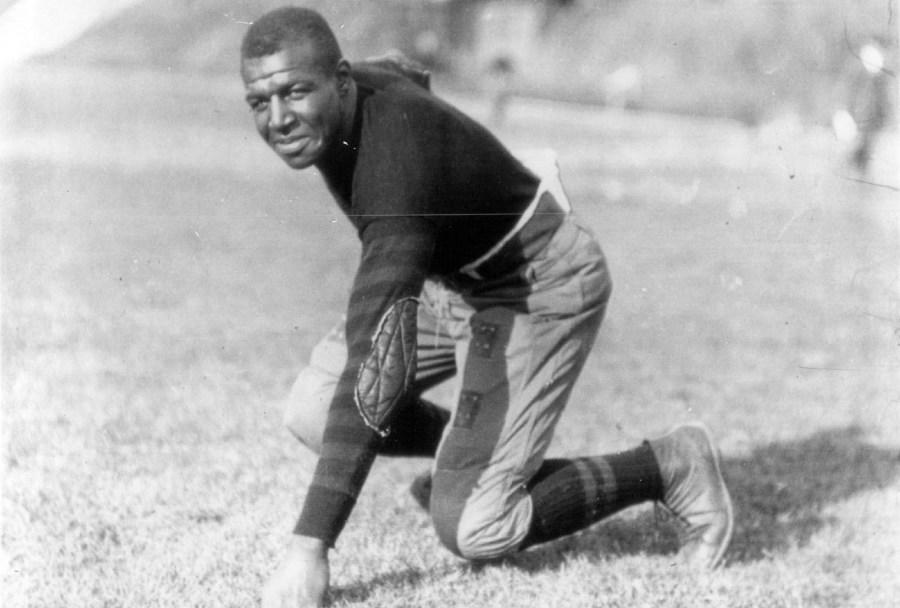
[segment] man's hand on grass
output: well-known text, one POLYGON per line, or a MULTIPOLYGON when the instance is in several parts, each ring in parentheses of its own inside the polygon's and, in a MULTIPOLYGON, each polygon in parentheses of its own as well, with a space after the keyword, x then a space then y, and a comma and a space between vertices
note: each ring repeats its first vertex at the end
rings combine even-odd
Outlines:
POLYGON ((262 595, 262 608, 318 608, 324 605, 329 585, 329 566, 327 553, 328 549, 322 540, 309 537, 293 535, 287 553, 278 567, 266 583, 262 595))

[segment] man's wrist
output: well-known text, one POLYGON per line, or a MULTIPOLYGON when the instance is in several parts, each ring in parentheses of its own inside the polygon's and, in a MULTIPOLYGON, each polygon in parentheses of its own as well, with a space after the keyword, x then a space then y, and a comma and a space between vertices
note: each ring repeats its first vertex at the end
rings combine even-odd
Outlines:
POLYGON ((329 547, 324 540, 314 537, 297 534, 292 534, 289 546, 291 551, 297 551, 305 554, 326 557, 329 547))
POLYGON ((351 495, 325 487, 318 486, 314 483, 309 488, 302 511, 293 530, 293 534, 322 539, 329 547, 333 546, 349 516, 355 503, 355 497, 351 495))

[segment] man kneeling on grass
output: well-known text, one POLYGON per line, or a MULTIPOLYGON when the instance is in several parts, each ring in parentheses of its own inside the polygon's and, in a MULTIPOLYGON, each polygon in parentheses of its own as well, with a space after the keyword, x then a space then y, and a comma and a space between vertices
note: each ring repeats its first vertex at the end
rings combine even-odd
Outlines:
POLYGON ((699 424, 684 426, 626 452, 573 459, 544 459, 555 427, 598 331, 612 287, 603 254, 593 237, 572 212, 551 158, 527 168, 484 128, 429 92, 427 75, 396 56, 351 65, 344 59, 330 27, 317 12, 285 7, 266 14, 249 28, 243 41, 241 70, 247 98, 260 134, 282 160, 296 170, 315 167, 361 239, 362 252, 345 319, 313 350, 310 364, 299 375, 289 398, 285 421, 292 432, 320 457, 287 554, 264 589, 264 607, 322 605, 329 585, 328 554, 348 518, 376 455, 435 457, 433 471, 412 483, 415 496, 430 512, 438 538, 453 552, 472 561, 496 558, 576 532, 624 508, 645 501, 660 501, 685 524, 681 552, 689 563, 703 569, 719 565, 732 532, 732 507, 707 430, 699 424), (459 373, 460 387, 452 411, 423 400, 423 391, 459 373))

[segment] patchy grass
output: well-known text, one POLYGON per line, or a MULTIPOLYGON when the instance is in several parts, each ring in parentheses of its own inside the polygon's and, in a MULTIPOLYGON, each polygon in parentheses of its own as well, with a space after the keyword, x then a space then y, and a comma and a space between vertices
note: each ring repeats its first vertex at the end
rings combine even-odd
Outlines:
MULTIPOLYGON (((280 427, 279 403, 312 345, 340 314, 358 250, 351 231, 335 214, 316 176, 292 174, 243 155, 256 144, 248 119, 228 110, 191 119, 193 93, 136 87, 121 100, 97 100, 102 112, 81 114, 81 133, 33 87, 16 96, 34 103, 38 115, 11 122, 14 147, 3 160, 3 436, 4 606, 243 606, 256 604, 259 586, 278 557, 301 502, 314 459, 280 427), (169 126, 155 103, 168 98, 179 115, 169 126), (136 130, 109 128, 108 117, 129 117, 136 130), (215 132, 215 146, 197 141, 215 132)), ((647 507, 634 509, 579 535, 492 564, 468 565, 444 551, 405 489, 427 460, 379 460, 333 557, 333 598, 337 606, 885 606, 896 598, 900 543, 900 470, 898 245, 893 202, 832 176, 828 164, 790 174, 777 168, 716 162, 716 151, 733 145, 733 126, 706 124, 703 145, 671 134, 696 132, 681 121, 605 116, 589 128, 567 127, 561 109, 558 126, 538 125, 561 150, 573 201, 606 247, 617 287, 597 348, 559 428, 553 454, 585 454, 620 449, 690 417, 705 419, 720 439, 739 517, 726 569, 695 577, 673 565, 674 535, 647 507), (623 168, 619 149, 647 150, 638 169, 623 168), (654 140, 681 154, 660 161, 654 140)), ((535 143, 533 125, 514 117, 502 136, 519 144, 535 143)), ((71 93, 90 99, 90 86, 71 93)))

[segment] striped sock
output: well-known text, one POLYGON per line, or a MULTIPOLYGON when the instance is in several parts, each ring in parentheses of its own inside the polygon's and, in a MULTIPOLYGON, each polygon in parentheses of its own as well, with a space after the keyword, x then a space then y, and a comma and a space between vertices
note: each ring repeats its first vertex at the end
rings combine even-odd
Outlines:
POLYGON ((559 459, 547 459, 529 485, 533 506, 533 517, 530 531, 521 548, 556 539, 583 529, 624 508, 649 500, 659 500, 662 496, 662 483, 657 462, 647 442, 631 450, 610 455, 569 460, 559 459))

